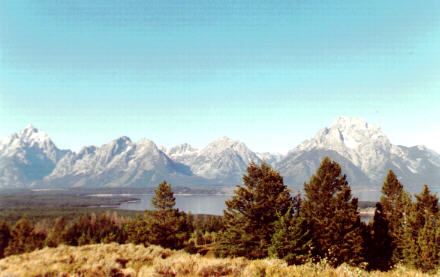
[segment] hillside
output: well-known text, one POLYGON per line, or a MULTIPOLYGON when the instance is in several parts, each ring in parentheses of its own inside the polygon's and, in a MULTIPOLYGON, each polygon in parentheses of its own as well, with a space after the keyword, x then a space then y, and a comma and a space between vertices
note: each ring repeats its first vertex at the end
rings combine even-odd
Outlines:
POLYGON ((80 247, 62 246, 55 248, 47 248, 30 253, 10 257, 0 260, 0 277, 37 276, 340 276, 344 277, 359 276, 381 276, 385 277, 398 276, 432 276, 398 266, 391 272, 367 272, 361 269, 342 265, 335 269, 330 267, 324 262, 299 266, 287 266, 283 260, 270 259, 249 261, 243 258, 225 259, 219 259, 188 254, 182 251, 174 251, 155 246, 146 247, 130 244, 120 245, 114 244, 89 245, 80 247))

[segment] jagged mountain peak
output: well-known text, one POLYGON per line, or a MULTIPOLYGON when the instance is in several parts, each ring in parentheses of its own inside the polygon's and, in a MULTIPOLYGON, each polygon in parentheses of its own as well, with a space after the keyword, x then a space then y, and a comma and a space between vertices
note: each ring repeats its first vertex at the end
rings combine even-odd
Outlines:
POLYGON ((14 155, 17 151, 21 151, 26 148, 36 148, 42 150, 43 152, 60 151, 51 140, 49 136, 43 131, 37 129, 33 125, 29 124, 26 128, 8 136, 0 140, 0 153, 3 153, 5 155, 14 155))
POLYGON ((21 140, 21 141, 29 143, 34 142, 40 143, 48 141, 50 141, 50 137, 43 131, 40 130, 36 128, 31 124, 30 124, 26 126, 26 128, 16 133, 16 136, 13 137, 21 140))
POLYGON ((227 149, 233 148, 233 149, 237 151, 244 150, 248 150, 246 145, 242 142, 238 140, 234 140, 230 138, 225 136, 221 136, 210 143, 204 148, 203 147, 202 152, 221 152, 227 149))
POLYGON ((343 151, 351 149, 361 149, 368 145, 373 146, 377 148, 388 149, 391 147, 391 143, 385 134, 381 130, 379 126, 367 123, 364 119, 353 117, 338 117, 330 126, 322 129, 310 140, 305 141, 296 148, 298 149, 329 148, 338 151, 343 151))
POLYGON ((158 146, 152 141, 146 138, 141 138, 137 143, 138 146, 148 147, 152 147, 157 149, 159 150, 158 146))
POLYGON ((167 151, 167 155, 171 156, 188 154, 189 153, 193 153, 198 151, 198 149, 194 147, 187 143, 182 143, 184 144, 180 144, 173 147, 167 151))

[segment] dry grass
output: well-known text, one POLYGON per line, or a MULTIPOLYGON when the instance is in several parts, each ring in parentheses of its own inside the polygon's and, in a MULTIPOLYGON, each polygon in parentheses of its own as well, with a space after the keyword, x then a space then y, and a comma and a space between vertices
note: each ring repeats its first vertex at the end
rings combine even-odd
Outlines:
POLYGON ((337 277, 366 276, 388 277, 397 276, 430 276, 402 267, 397 267, 392 271, 384 273, 380 272, 367 272, 361 269, 343 265, 337 268, 332 268, 324 262, 317 264, 308 264, 300 266, 288 266, 283 260, 270 259, 250 261, 243 258, 227 259, 218 259, 188 254, 182 251, 174 251, 155 246, 146 247, 130 244, 122 245, 114 244, 90 245, 78 247, 61 246, 57 248, 47 248, 30 253, 8 257, 0 261, 0 277, 43 276, 143 276, 253 276, 333 276, 337 277))

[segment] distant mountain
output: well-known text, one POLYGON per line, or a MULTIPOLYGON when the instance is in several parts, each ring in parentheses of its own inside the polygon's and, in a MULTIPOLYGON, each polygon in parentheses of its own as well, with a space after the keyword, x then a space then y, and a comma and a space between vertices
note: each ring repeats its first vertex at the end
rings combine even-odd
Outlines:
POLYGON ((240 184, 242 180, 242 176, 250 162, 261 163, 261 159, 253 152, 247 148, 245 144, 239 141, 232 140, 227 137, 220 137, 206 146, 205 148, 198 150, 186 144, 175 147, 170 150, 169 154, 171 158, 188 165, 193 173, 209 180, 213 183, 232 185, 236 184, 240 184))
POLYGON ((0 140, 0 187, 22 187, 43 179, 46 175, 50 174, 55 167, 59 160, 63 158, 66 154, 70 154, 72 151, 58 149, 46 133, 41 131, 30 125, 23 130, 0 140))
POLYGON ((284 155, 283 155, 279 153, 261 152, 257 153, 255 153, 260 159, 273 167, 284 158, 284 155))
POLYGON ((166 154, 159 150, 157 146, 151 141, 147 139, 142 139, 136 143, 132 142, 128 137, 121 137, 98 148, 93 146, 83 148, 78 154, 70 153, 60 160, 51 174, 44 179, 44 183, 53 186, 65 186, 69 187, 92 186, 120 187, 129 186, 144 186, 155 185, 165 179, 171 182, 177 182, 178 184, 199 183, 202 179, 194 175, 187 166, 171 160, 166 154))
POLYGON ((440 185, 440 155, 424 146, 406 147, 392 144, 378 126, 370 124, 359 118, 339 117, 328 127, 322 129, 311 139, 305 141, 284 155, 273 153, 254 153, 242 142, 225 137, 220 137, 201 149, 197 149, 188 144, 183 144, 167 149, 158 146, 147 138, 134 143, 127 137, 121 137, 99 147, 93 146, 84 147, 77 153, 67 150, 59 150, 46 134, 30 125, 23 130, 0 140, 0 187, 27 187, 31 186, 52 187, 119 187, 156 185, 165 179, 174 185, 225 185, 230 186, 242 183, 242 176, 250 162, 260 163, 264 160, 283 175, 286 184, 293 188, 301 187, 317 169, 324 156, 328 156, 342 165, 343 171, 347 176, 351 186, 361 188, 380 188, 389 168, 395 172, 409 190, 418 191, 423 184, 440 185))
POLYGON ((314 138, 305 141, 291 151, 279 162, 274 166, 285 176, 287 183, 301 185, 317 168, 322 157, 326 155, 340 163, 352 186, 381 186, 388 170, 392 168, 404 184, 410 187, 419 187, 425 183, 432 184, 440 184, 440 155, 422 146, 408 147, 396 145, 392 145, 387 137, 378 126, 369 124, 362 119, 356 118, 339 117, 330 126, 319 131, 314 138))
POLYGON ((193 161, 198 155, 199 154, 199 150, 186 143, 175 146, 175 147, 172 148, 165 152, 172 160, 188 165, 190 165, 193 161))

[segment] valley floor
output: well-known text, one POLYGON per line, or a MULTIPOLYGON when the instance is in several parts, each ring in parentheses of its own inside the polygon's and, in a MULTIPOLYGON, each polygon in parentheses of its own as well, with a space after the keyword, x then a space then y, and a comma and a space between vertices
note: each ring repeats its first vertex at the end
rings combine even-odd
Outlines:
POLYGON ((281 276, 340 276, 344 277, 359 276, 376 276, 380 277, 403 276, 440 276, 440 275, 429 275, 399 266, 388 272, 367 272, 361 269, 343 265, 336 268, 332 268, 324 262, 317 264, 307 264, 299 266, 287 266, 283 260, 270 259, 249 261, 243 258, 225 259, 219 259, 197 255, 191 255, 182 251, 175 251, 155 246, 146 247, 139 245, 127 244, 123 245, 113 244, 88 245, 80 247, 62 246, 55 248, 47 248, 29 253, 8 257, 0 260, 0 277, 43 276, 146 276, 281 276))

